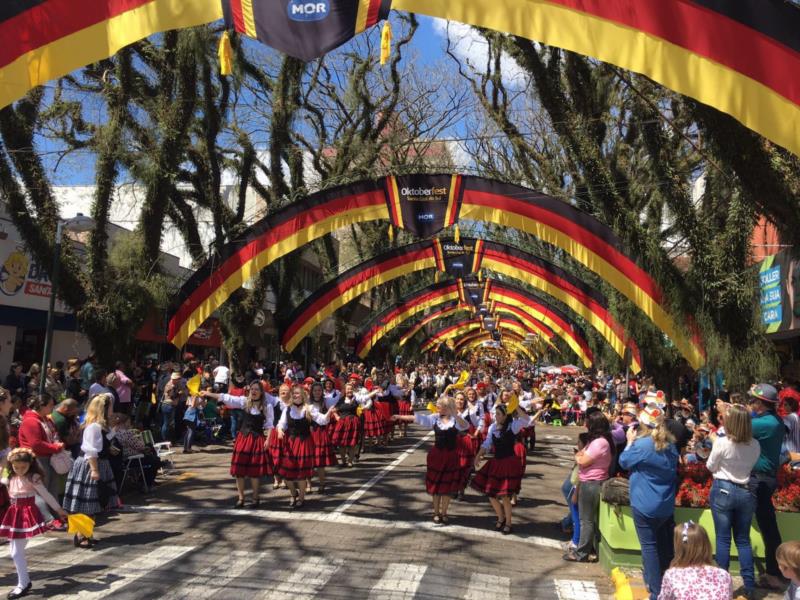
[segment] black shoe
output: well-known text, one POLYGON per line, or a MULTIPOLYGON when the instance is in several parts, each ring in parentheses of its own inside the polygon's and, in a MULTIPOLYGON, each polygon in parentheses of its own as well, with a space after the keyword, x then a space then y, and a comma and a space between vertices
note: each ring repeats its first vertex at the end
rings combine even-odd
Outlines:
POLYGON ((256 499, 251 503, 250 508, 256 509, 259 508, 260 504, 260 499, 256 499))
POLYGON ((32 588, 32 582, 29 582, 27 586, 16 593, 17 588, 15 587, 12 591, 8 593, 7 597, 9 600, 13 600, 25 596, 29 594, 32 588))
POLYGON ((244 507, 244 500, 242 499, 238 499, 240 500, 237 500, 234 506, 235 509, 240 509, 244 507))

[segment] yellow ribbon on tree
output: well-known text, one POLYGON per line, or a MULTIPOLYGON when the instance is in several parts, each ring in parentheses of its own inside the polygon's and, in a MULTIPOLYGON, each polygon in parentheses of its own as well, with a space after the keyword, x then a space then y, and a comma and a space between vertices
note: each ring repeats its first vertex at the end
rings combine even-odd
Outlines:
POLYGON ((380 64, 385 65, 391 54, 392 32, 389 20, 387 19, 384 23, 381 34, 380 64))
POLYGON ((220 38, 218 50, 218 56, 220 63, 220 74, 223 76, 227 76, 231 74, 233 69, 233 51, 228 31, 224 31, 220 38))

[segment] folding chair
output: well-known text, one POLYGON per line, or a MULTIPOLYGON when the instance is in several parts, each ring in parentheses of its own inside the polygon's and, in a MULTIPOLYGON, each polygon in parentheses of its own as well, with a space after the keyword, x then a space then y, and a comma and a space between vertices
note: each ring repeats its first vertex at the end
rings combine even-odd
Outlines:
POLYGON ((174 455, 175 453, 169 441, 155 443, 152 432, 148 430, 141 431, 143 440, 146 445, 150 445, 154 448, 159 459, 161 459, 163 465, 164 465, 171 469, 175 467, 170 456, 174 455))
POLYGON ((123 477, 120 486, 120 492, 124 487, 124 485, 129 473, 135 462, 138 466, 138 474, 136 468, 131 474, 131 480, 139 479, 139 482, 145 493, 149 492, 149 488, 145 474, 142 460, 145 456, 142 454, 136 454, 128 457, 125 462, 123 473, 123 477))

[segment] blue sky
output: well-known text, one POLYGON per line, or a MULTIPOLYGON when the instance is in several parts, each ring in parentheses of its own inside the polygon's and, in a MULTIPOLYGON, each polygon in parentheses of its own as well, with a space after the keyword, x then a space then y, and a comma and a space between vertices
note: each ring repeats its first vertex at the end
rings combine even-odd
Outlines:
MULTIPOLYGON (((56 147, 50 144, 43 144, 41 148, 45 162, 51 169, 53 183, 59 185, 91 185, 94 181, 94 166, 92 158, 84 153, 70 157, 57 163, 57 155, 48 153, 56 147)), ((430 64, 449 60, 444 53, 445 42, 441 24, 437 25, 436 20, 430 17, 418 16, 419 28, 411 44, 415 52, 415 60, 424 64, 430 64)))

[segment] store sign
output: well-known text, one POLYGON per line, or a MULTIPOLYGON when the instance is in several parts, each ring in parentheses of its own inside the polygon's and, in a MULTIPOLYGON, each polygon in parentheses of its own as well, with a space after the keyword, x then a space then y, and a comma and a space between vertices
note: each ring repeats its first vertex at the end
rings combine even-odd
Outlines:
MULTIPOLYGON (((49 299, 52 288, 48 272, 27 251, 22 243, 16 240, 0 240, 0 305, 47 311, 49 307, 49 299)), ((56 312, 72 312, 62 302, 56 301, 56 312)))
POLYGON ((762 323, 767 333, 779 333, 800 329, 800 255, 791 248, 766 258, 761 264, 759 270, 760 301, 761 317, 762 323))

